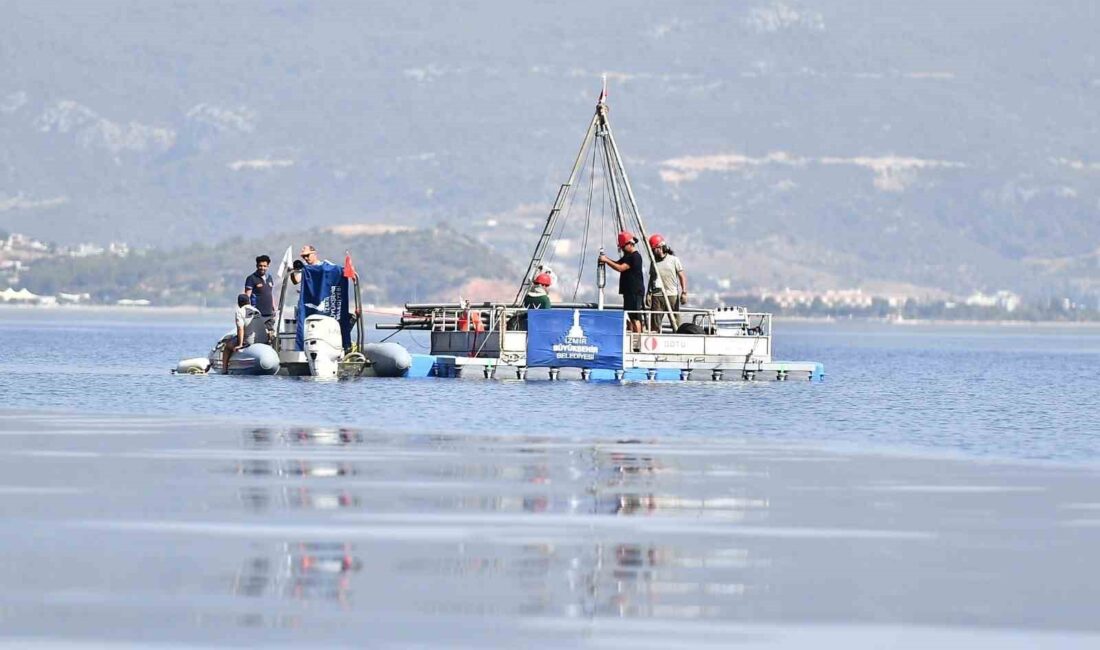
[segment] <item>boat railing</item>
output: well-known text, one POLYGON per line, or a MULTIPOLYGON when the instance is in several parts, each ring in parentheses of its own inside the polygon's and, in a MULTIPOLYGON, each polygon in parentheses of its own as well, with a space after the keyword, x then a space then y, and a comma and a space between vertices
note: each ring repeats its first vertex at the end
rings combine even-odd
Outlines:
MULTIPOLYGON (((726 310, 688 308, 672 312, 673 319, 669 318, 669 310, 645 310, 628 313, 641 315, 645 331, 649 333, 697 335, 701 334, 725 336, 770 336, 772 329, 772 317, 771 313, 726 310), (658 316, 661 317, 661 332, 654 331, 651 326, 658 316), (678 332, 685 323, 696 326, 690 331, 678 332)), ((628 322, 624 327, 630 328, 628 322)))
POLYGON ((430 311, 430 330, 434 332, 479 332, 495 329, 496 320, 493 309, 469 308, 438 308, 430 311))
MULTIPOLYGON (((483 303, 476 305, 426 305, 408 306, 399 324, 378 324, 379 329, 408 329, 438 332, 500 332, 525 330, 527 309, 516 305, 496 303, 483 303)), ((646 310, 635 312, 641 316, 647 332, 653 333, 651 325, 657 315, 663 316, 661 333, 673 334, 685 323, 693 324, 698 328, 684 334, 701 334, 725 336, 771 336, 773 316, 769 313, 749 312, 741 308, 684 308, 672 313, 677 321, 673 325, 666 310, 646 310)), ((554 309, 594 308, 586 304, 558 304, 554 309)), ((622 308, 612 306, 611 310, 622 308)))
POLYGON ((396 329, 441 332, 491 331, 497 329, 501 321, 501 306, 487 303, 476 305, 441 304, 427 305, 407 305, 398 323, 376 323, 376 329, 396 329))

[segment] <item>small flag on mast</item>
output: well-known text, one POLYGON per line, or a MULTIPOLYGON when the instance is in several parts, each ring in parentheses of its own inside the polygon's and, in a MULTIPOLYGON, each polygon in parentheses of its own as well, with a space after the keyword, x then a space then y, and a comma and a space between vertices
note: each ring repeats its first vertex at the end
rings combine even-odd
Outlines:
POLYGON ((353 266, 352 261, 350 256, 350 252, 346 251, 345 256, 343 273, 343 277, 350 279, 356 278, 357 274, 353 266))
POLYGON ((598 103, 603 104, 607 97, 607 77, 606 73, 602 75, 602 88, 598 103))
POLYGON ((293 255, 292 254, 292 247, 288 246, 283 256, 276 273, 276 277, 281 280, 283 276, 292 266, 293 255))

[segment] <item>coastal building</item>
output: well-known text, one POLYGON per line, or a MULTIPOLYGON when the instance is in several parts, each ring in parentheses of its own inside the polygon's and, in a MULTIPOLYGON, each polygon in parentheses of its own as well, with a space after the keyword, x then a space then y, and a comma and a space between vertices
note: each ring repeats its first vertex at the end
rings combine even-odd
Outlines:
POLYGON ((49 251, 49 245, 45 243, 18 233, 10 233, 8 237, 0 240, 0 250, 7 251, 22 251, 43 253, 49 251))
POLYGON ((787 288, 777 292, 761 291, 760 296, 761 301, 771 299, 780 307, 786 309, 802 306, 812 306, 816 302, 825 307, 831 308, 835 307, 868 308, 872 305, 875 297, 858 288, 852 289, 832 289, 821 292, 787 288))
POLYGON ((992 294, 985 294, 980 291, 976 291, 965 299, 965 304, 969 306, 999 308, 1009 312, 1013 312, 1021 305, 1021 297, 1010 291, 1002 290, 992 294))

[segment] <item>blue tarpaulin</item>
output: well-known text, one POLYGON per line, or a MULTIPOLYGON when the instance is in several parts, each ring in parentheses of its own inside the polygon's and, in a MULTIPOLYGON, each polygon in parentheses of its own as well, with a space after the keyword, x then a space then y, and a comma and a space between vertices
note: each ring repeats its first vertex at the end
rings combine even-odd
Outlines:
POLYGON ((592 310, 551 309, 547 310, 528 310, 527 367, 569 367, 619 370, 623 368, 624 322, 624 312, 616 310, 592 310))
POLYGON ((318 264, 305 266, 302 272, 302 289, 297 310, 296 342, 299 350, 304 349, 303 336, 306 317, 317 314, 333 317, 339 321, 342 334, 342 344, 345 349, 350 347, 351 322, 348 304, 349 296, 348 279, 343 276, 343 267, 326 261, 318 264))

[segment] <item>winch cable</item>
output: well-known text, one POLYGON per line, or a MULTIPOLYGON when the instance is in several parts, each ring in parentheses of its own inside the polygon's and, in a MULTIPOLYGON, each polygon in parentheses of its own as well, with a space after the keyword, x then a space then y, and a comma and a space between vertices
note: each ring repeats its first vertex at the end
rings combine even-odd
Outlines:
POLYGON ((603 138, 600 138, 598 144, 600 148, 602 170, 605 187, 604 191, 612 212, 614 214, 614 198, 611 193, 614 192, 613 180, 610 167, 608 161, 606 149, 606 145, 603 138))
POLYGON ((416 339, 411 332, 404 330, 398 330, 401 331, 405 331, 408 336, 408 340, 415 345, 420 349, 426 350, 430 348, 423 343, 417 340, 416 339))
MULTIPOLYGON (((607 212, 613 209, 613 200, 610 194, 611 181, 608 174, 608 168, 606 164, 606 153, 601 144, 593 144, 593 156, 592 185, 594 189, 595 179, 595 170, 598 166, 600 171, 601 192, 599 226, 596 235, 597 242, 601 248, 609 233, 607 223, 607 212), (597 156, 601 156, 602 164, 596 161, 597 156)), ((586 222, 586 245, 589 238, 588 226, 586 222)), ((591 194, 590 196, 590 210, 591 206, 591 194)))
MULTIPOLYGON (((557 225, 557 234, 551 233, 550 241, 555 242, 560 239, 564 231, 570 216, 576 199, 577 193, 574 188, 570 188, 570 192, 569 203, 564 214, 557 225)), ((551 245, 544 266, 548 266, 552 264, 556 253, 556 246, 551 245)), ((582 178, 588 162, 587 156, 585 156, 582 166, 579 172, 582 178)))
POLYGON ((629 215, 630 205, 623 194, 622 188, 624 187, 621 175, 614 163, 611 150, 609 146, 605 145, 606 149, 606 155, 608 156, 613 173, 613 189, 619 198, 619 212, 618 216, 620 220, 617 226, 619 231, 633 231, 634 227, 629 219, 629 215))
POLYGON ((609 231, 607 223, 605 210, 608 212, 613 210, 612 198, 610 195, 609 185, 610 181, 606 173, 603 178, 604 190, 603 194, 604 200, 601 204, 601 230, 600 234, 601 242, 610 240, 615 241, 614 233, 609 231))
MULTIPOLYGON (((551 232, 550 242, 555 242, 560 239, 564 232, 575 203, 578 192, 571 186, 567 208, 556 226, 556 234, 551 232)), ((470 354, 471 357, 478 357, 489 340, 489 335, 497 331, 495 323, 485 333, 485 338, 480 345, 476 345, 477 336, 475 335, 470 354)), ((584 236, 585 247, 587 244, 591 213, 592 189, 590 180, 589 194, 584 236)), ((553 263, 556 252, 556 246, 550 245, 543 266, 549 266, 553 263)), ((578 176, 582 178, 589 163, 589 158, 586 153, 578 176)), ((595 165, 596 152, 593 144, 592 149, 592 164, 595 165)), ((572 298, 576 297, 577 289, 576 287, 572 298)), ((594 167, 591 174, 594 179, 594 167)))
POLYGON ((577 277, 571 301, 575 302, 584 273, 591 222, 592 204, 594 192, 596 163, 595 164, 596 148, 592 147, 592 163, 590 171, 590 179, 585 221, 580 258, 577 277))
POLYGON ((599 241, 605 242, 609 240, 615 242, 615 233, 607 231, 607 225, 605 209, 609 212, 615 209, 615 205, 612 201, 612 195, 610 195, 610 178, 604 173, 604 201, 599 208, 599 241))
POLYGON ((607 137, 601 139, 602 150, 608 175, 609 187, 615 213, 616 225, 616 232, 631 229, 627 221, 625 212, 631 208, 622 193, 624 185, 621 175, 614 161, 607 137))
POLYGON ((395 329, 394 331, 380 340, 379 343, 384 343, 395 336, 401 333, 407 334, 409 341, 421 349, 430 349, 422 343, 416 340, 411 331, 404 329, 395 329))
MULTIPOLYGON (((552 230, 550 238, 551 243, 558 241, 564 232, 573 208, 578 192, 571 187, 567 206, 556 227, 556 235, 552 230)), ((476 333, 471 346, 470 357, 479 357, 482 351, 489 340, 491 334, 498 332, 497 324, 493 323, 488 330, 484 332, 486 336, 479 346, 477 343, 476 333)), ((551 266, 554 260, 556 252, 556 246, 550 245, 549 250, 541 267, 551 266)), ((588 158, 586 154, 578 175, 582 178, 588 163, 588 158)))
MULTIPOLYGON (((570 216, 578 193, 574 188, 570 188, 570 193, 568 206, 557 225, 557 234, 551 233, 550 242, 556 242, 564 232, 570 216)), ((479 346, 477 343, 477 334, 473 339, 469 357, 479 357, 491 335, 499 330, 494 322, 489 329, 484 332, 486 336, 479 346)), ((556 246, 551 245, 542 267, 550 266, 553 262, 556 252, 556 246)), ((588 163, 587 153, 578 174, 582 179, 588 163)))

